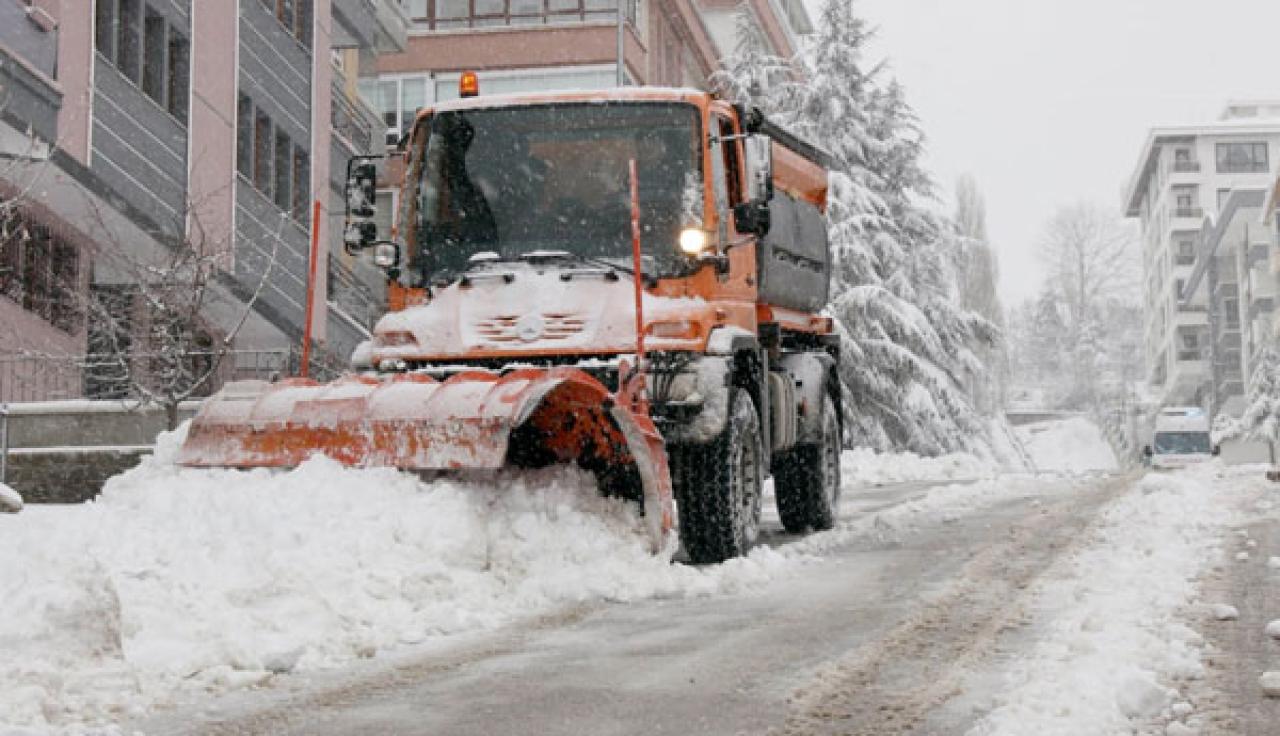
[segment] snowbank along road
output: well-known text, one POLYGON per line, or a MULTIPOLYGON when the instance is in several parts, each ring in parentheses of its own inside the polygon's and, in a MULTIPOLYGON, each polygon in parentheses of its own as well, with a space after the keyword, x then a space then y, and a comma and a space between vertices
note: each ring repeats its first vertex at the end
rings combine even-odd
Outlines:
POLYGON ((1244 496, 1268 491, 1218 469, 1143 479, 1110 475, 1003 475, 974 461, 845 457, 863 473, 846 491, 839 527, 801 539, 774 531, 750 557, 711 567, 672 565, 646 554, 643 528, 627 507, 596 497, 590 481, 568 471, 500 478, 488 484, 430 483, 392 472, 346 470, 317 459, 290 473, 191 472, 168 465, 171 437, 150 463, 112 482, 99 503, 73 508, 38 508, 0 519, 0 559, 23 561, 0 571, 0 725, 37 733, 122 728, 151 734, 204 733, 1103 733, 1213 725, 1210 697, 1194 693, 1188 682, 1215 691, 1194 607, 1205 603, 1194 581, 1216 558, 1244 496))

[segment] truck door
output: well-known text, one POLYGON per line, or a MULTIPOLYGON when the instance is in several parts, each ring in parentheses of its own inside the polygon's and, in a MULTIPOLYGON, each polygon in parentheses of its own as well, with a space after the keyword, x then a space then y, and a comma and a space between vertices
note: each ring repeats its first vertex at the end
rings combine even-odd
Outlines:
MULTIPOLYGON (((721 244, 729 242, 733 207, 742 202, 743 197, 740 146, 733 120, 717 112, 713 117, 713 123, 716 134, 712 160, 714 192, 719 226, 718 228, 721 244)), ((736 234, 737 230, 733 228, 731 233, 736 234)))

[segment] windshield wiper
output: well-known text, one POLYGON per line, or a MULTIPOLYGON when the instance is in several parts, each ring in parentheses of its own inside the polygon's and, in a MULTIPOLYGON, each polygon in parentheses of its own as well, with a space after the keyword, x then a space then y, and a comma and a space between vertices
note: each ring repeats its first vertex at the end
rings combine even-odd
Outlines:
MULTIPOLYGON (((628 275, 634 275, 634 269, 613 263, 607 260, 561 250, 539 250, 520 254, 519 259, 532 264, 540 261, 563 260, 593 266, 601 270, 603 274, 613 273, 613 278, 616 279, 619 271, 628 275)), ((562 274, 562 278, 570 274, 562 274)))

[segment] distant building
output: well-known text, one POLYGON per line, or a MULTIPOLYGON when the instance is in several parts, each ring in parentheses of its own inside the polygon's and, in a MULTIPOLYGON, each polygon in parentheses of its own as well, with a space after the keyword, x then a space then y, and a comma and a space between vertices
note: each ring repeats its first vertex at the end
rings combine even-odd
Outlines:
POLYGON ((1214 415, 1238 416, 1242 410, 1244 390, 1257 349, 1269 339, 1275 296, 1274 278, 1270 271, 1269 258, 1271 234, 1262 219, 1265 189, 1232 190, 1216 217, 1206 218, 1198 240, 1196 261, 1180 295, 1179 308, 1207 314, 1206 358, 1210 368, 1194 395, 1196 402, 1214 415))
MULTIPOLYGON (((362 104, 343 64, 405 47, 407 20, 397 0, 0 0, 0 84, 7 91, 0 116, 0 146, 7 163, 0 168, 5 227, 0 232, 0 326, 0 356, 79 356, 90 349, 98 325, 87 323, 79 306, 90 293, 119 292, 127 302, 131 276, 113 262, 145 263, 186 242, 202 241, 224 252, 223 266, 204 316, 213 339, 232 331, 260 282, 264 286, 235 342, 238 349, 276 351, 301 344, 312 228, 319 228, 320 252, 314 335, 342 355, 362 338, 362 326, 328 289, 359 288, 358 279, 332 279, 329 254, 340 236, 341 190, 348 156, 370 151, 382 138, 378 116, 362 104), (321 202, 321 219, 312 223, 312 202, 321 202)), ((0 398, 79 395, 72 381, 38 392, 34 382, 8 378, 0 365, 0 398)))
POLYGON ((1159 127, 1150 131, 1125 194, 1125 215, 1141 219, 1144 285, 1144 347, 1149 383, 1164 405, 1192 404, 1208 399, 1205 388, 1211 385, 1209 302, 1179 299, 1195 266, 1205 218, 1222 212, 1233 190, 1264 189, 1271 185, 1277 157, 1280 153, 1280 102, 1233 102, 1227 105, 1220 121, 1198 125, 1159 127))

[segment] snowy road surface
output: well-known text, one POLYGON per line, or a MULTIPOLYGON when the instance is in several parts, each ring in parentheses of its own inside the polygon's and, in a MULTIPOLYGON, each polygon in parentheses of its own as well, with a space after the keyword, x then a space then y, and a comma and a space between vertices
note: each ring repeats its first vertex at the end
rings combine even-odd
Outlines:
MULTIPOLYGON (((114 480, 95 504, 33 508, 0 520, 0 734, 516 734, 1057 734, 1269 734, 1280 719, 1280 700, 1263 698, 1260 675, 1280 669, 1280 643, 1264 633, 1280 612, 1280 485, 1265 482, 1259 469, 1210 464, 1170 474, 1122 475, 1054 468, 1049 474, 1004 473, 971 457, 925 459, 845 453, 846 488, 836 529, 802 537, 786 535, 768 512, 764 542, 746 558, 699 568, 649 555, 643 523, 626 504, 598 497, 588 476, 557 470, 477 481, 430 481, 386 470, 348 470, 319 458, 287 473, 182 470, 165 462, 176 438, 167 438, 156 458, 114 480)), ((1095 432, 1076 421, 1037 428, 1031 454, 1042 468, 1058 454, 1104 469, 1112 462, 1095 432)))
MULTIPOLYGON (((844 516, 870 520, 862 529, 814 541, 827 548, 822 558, 759 590, 704 600, 659 600, 628 605, 586 604, 455 645, 317 677, 189 708, 137 724, 149 733, 240 733, 569 734, 908 733, 955 693, 961 675, 989 657, 998 633, 1021 622, 1022 612, 1015 603, 1025 586, 1071 545, 1103 504, 1125 486, 1117 480, 1075 481, 1025 481, 1021 490, 912 514, 934 487, 919 482, 864 490, 846 500, 844 516)), ((940 732, 962 733, 966 724, 956 721, 940 732)), ((777 537, 774 541, 794 546, 813 543, 777 537)))

